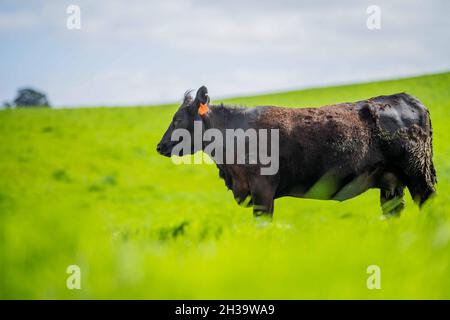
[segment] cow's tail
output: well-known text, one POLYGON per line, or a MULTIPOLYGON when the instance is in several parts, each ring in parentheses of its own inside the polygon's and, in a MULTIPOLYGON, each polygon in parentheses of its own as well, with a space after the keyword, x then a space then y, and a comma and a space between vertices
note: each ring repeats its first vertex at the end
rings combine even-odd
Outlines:
POLYGON ((408 186, 414 200, 421 206, 436 192, 435 186, 437 182, 436 171, 433 162, 433 149, 432 142, 433 134, 430 113, 418 100, 414 99, 414 103, 419 104, 422 111, 422 123, 421 127, 422 131, 418 136, 412 151, 413 157, 409 159, 413 162, 410 163, 412 171, 413 171, 412 180, 408 186))
POLYGON ((425 168, 424 167, 427 184, 425 192, 421 194, 420 203, 421 206, 435 191, 435 187, 437 180, 436 172, 433 161, 433 133, 431 119, 429 111, 427 110, 426 116, 428 124, 428 128, 429 136, 426 141, 426 145, 425 147, 427 151, 426 153, 425 168))
POLYGON ((427 116, 429 125, 430 138, 429 142, 430 154, 429 162, 430 164, 429 168, 430 172, 429 173, 431 177, 433 186, 437 183, 437 179, 436 172, 433 161, 432 156, 433 158, 433 147, 432 143, 433 137, 433 133, 431 119, 429 112, 427 112, 427 116))

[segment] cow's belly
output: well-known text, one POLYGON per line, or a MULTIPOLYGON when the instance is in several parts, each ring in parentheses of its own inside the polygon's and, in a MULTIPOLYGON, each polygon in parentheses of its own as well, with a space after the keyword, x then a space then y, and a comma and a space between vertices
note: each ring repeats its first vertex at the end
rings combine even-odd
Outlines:
POLYGON ((302 198, 326 200, 334 200, 343 201, 357 196, 375 186, 376 182, 376 172, 365 172, 361 174, 347 183, 340 182, 347 179, 341 179, 332 175, 325 175, 316 182, 316 183, 306 191, 304 186, 300 184, 292 187, 288 194, 290 196, 302 198))

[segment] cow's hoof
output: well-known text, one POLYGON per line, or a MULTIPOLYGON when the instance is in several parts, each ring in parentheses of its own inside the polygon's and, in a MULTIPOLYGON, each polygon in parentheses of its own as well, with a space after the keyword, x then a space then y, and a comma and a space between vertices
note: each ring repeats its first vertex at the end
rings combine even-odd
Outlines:
POLYGON ((255 210, 253 213, 254 218, 259 222, 272 222, 273 216, 273 214, 271 213, 266 212, 262 211, 255 210))
POLYGON ((380 218, 382 220, 387 220, 395 218, 400 218, 401 214, 401 210, 396 210, 398 211, 393 211, 385 213, 382 214, 380 218))

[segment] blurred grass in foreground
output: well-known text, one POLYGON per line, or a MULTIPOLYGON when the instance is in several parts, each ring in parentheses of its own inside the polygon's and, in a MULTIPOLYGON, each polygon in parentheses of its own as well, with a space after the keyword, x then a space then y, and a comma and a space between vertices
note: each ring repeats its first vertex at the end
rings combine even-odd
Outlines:
POLYGON ((345 203, 285 198, 276 201, 274 223, 255 222, 250 209, 240 208, 219 178, 215 166, 202 165, 176 166, 167 158, 157 155, 155 148, 170 121, 176 106, 50 110, 6 110, 0 112, 0 298, 170 298, 174 299, 251 298, 283 299, 314 298, 400 298, 450 298, 450 148, 449 143, 450 73, 415 78, 230 99, 225 102, 253 105, 319 106, 405 91, 419 98, 430 109, 434 131, 434 158, 438 175, 438 194, 420 213, 407 194, 407 208, 400 219, 380 220, 379 193, 375 189, 345 203), (66 289, 66 267, 71 264, 80 265, 82 274, 82 290, 66 289), (372 264, 381 266, 381 290, 368 290, 366 268, 372 264))

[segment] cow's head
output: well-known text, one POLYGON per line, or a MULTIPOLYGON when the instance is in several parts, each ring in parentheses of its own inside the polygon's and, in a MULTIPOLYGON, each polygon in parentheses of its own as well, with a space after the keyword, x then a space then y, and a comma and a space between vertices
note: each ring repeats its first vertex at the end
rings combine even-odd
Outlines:
MULTIPOLYGON (((158 145, 157 146, 157 152, 165 156, 170 157, 172 153, 172 150, 178 142, 176 141, 172 141, 171 138, 173 131, 177 129, 183 129, 188 130, 192 138, 194 135, 194 121, 201 121, 199 113, 199 108, 203 107, 209 103, 208 91, 206 87, 202 86, 197 91, 195 99, 191 98, 190 92, 185 93, 183 102, 173 117, 172 121, 169 126, 158 145)), ((191 154, 195 152, 193 143, 194 139, 191 139, 192 144, 191 149, 191 154)))

